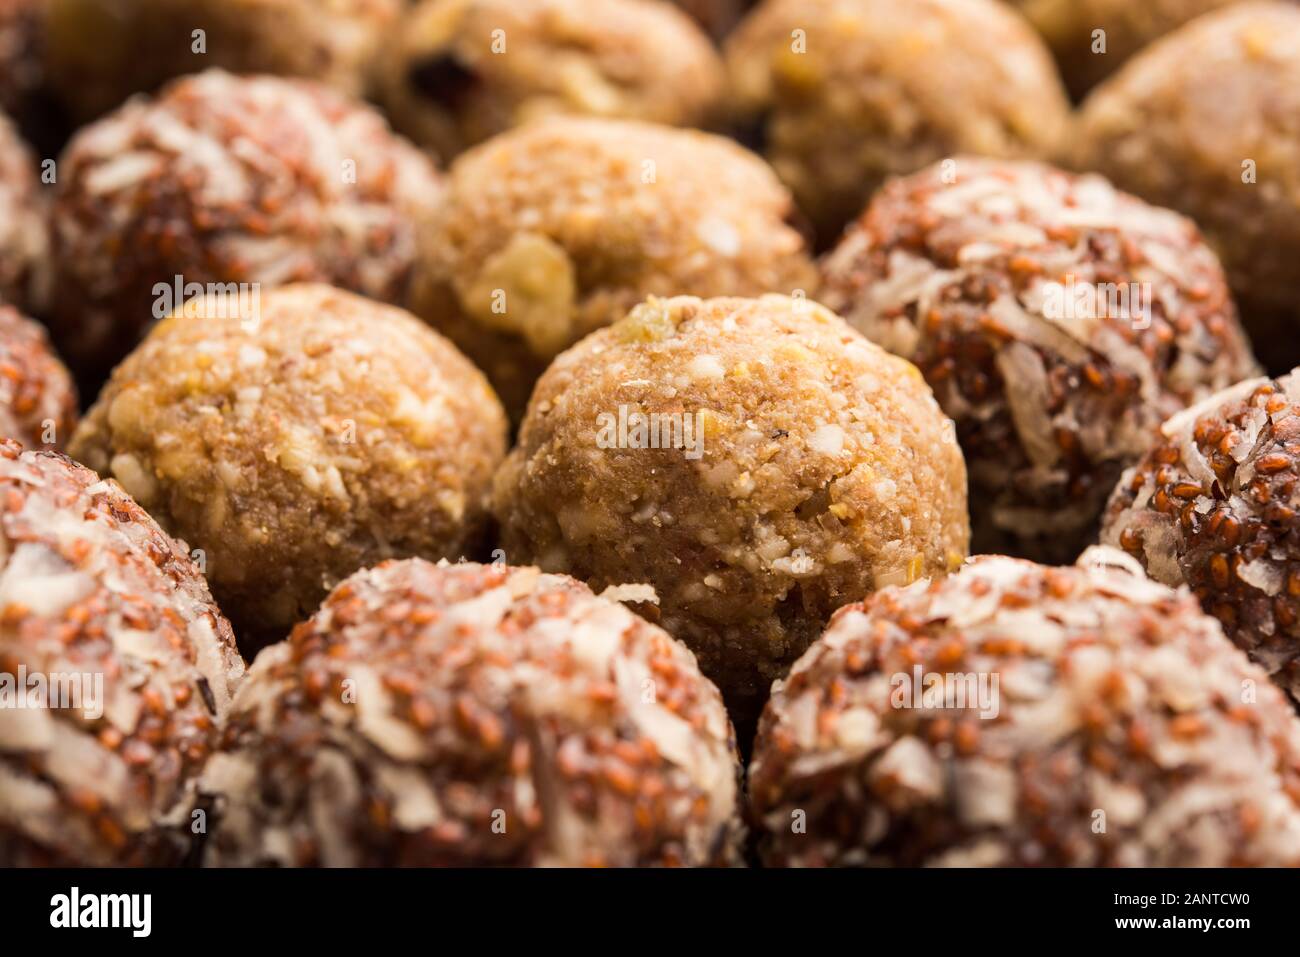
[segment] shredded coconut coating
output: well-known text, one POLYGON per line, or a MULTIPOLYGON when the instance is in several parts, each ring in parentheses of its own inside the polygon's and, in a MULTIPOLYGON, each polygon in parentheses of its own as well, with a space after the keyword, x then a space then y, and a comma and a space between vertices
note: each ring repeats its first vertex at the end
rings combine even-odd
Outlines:
POLYGON ((559 357, 539 382, 515 447, 496 478, 494 506, 507 556, 582 579, 598 591, 611 584, 648 583, 660 602, 645 611, 695 652, 705 673, 720 686, 738 726, 754 721, 771 685, 818 634, 834 609, 888 584, 909 582, 959 566, 968 542, 965 468, 952 428, 914 367, 871 344, 817 303, 767 295, 760 299, 649 299, 612 328, 599 331, 559 357), (621 407, 643 415, 679 413, 702 426, 702 454, 690 459, 686 448, 602 447, 600 416, 618 416, 621 407))
POLYGON ((1141 562, 1152 577, 1169 585, 1187 584, 1232 639, 1300 703, 1300 374, 1300 370, 1282 378, 1249 380, 1216 395, 1165 422, 1158 444, 1134 467, 1125 472, 1109 502, 1101 540, 1122 548, 1141 562))
POLYGON ((775 691, 762 720, 749 773, 750 809, 766 864, 795 866, 1193 866, 1296 865, 1300 860, 1300 723, 1280 692, 1233 646, 1189 594, 1152 583, 1121 552, 1095 548, 1074 568, 1050 568, 1000 556, 980 557, 944 581, 886 590, 841 612, 775 691), (906 699, 899 677, 913 678, 922 675, 985 675, 999 678, 997 716, 983 719, 958 699, 906 699))
POLYGON ((59 451, 71 436, 76 423, 78 406, 76 390, 68 372, 51 348, 43 327, 20 314, 12 307, 0 304, 0 437, 16 439, 26 447, 59 451))
POLYGON ((168 529, 205 551, 208 578, 247 652, 284 636, 292 625, 312 613, 332 586, 355 570, 394 556, 458 557, 477 546, 485 524, 492 475, 505 453, 506 419, 484 377, 446 341, 403 311, 324 286, 297 285, 264 292, 255 330, 235 319, 216 318, 208 300, 196 300, 158 326, 116 371, 72 438, 71 454, 106 475, 113 475, 168 529))
POLYGON ((630 118, 673 125, 700 126, 710 119, 725 88, 721 59, 707 36, 684 14, 659 0, 423 0, 400 24, 382 69, 384 98, 398 128, 446 159, 494 135, 536 118, 564 114, 630 118))
POLYGON ((742 832, 737 811, 740 771, 730 724, 717 689, 699 673, 692 654, 660 629, 566 577, 541 574, 535 567, 430 564, 419 559, 382 564, 342 582, 315 616, 257 658, 236 701, 221 753, 209 766, 202 789, 214 798, 219 819, 206 862, 214 865, 383 866, 618 866, 735 864, 742 832))
POLYGON ((765 153, 816 226, 821 242, 828 246, 887 176, 908 174, 954 152, 1007 157, 1050 156, 1069 126, 1069 105, 1052 59, 1043 42, 1023 18, 996 0, 765 0, 741 24, 727 41, 726 56, 739 115, 766 141, 765 153))
POLYGON ((24 115, 29 105, 29 99, 39 88, 43 77, 42 48, 42 9, 48 0, 0 0, 0 109, 14 115, 24 115))
POLYGON ((244 669, 228 623, 220 614, 184 544, 169 538, 121 488, 56 453, 23 451, 16 441, 0 439, 0 672, 16 681, 22 667, 27 676, 102 675, 102 714, 96 718, 85 697, 78 708, 0 707, 0 864, 7 866, 97 866, 177 863, 190 846, 194 783, 210 752, 244 669))
POLYGON ((155 284, 173 285, 178 275, 187 283, 253 283, 326 282, 386 301, 403 301, 415 259, 417 226, 441 200, 441 178, 424 155, 392 133, 380 113, 313 83, 264 77, 238 77, 215 70, 174 82, 157 99, 135 99, 115 113, 79 132, 62 156, 52 216, 58 281, 52 328, 71 365, 105 373, 135 343, 154 318, 155 284))
POLYGON ((1134 55, 1151 43, 1197 17, 1239 0, 1122 0, 1008 0, 1019 9, 1041 33, 1052 50, 1070 93, 1077 99, 1118 69, 1134 55), (1104 30, 1105 50, 1095 50, 1099 39, 1093 33, 1104 30))
POLYGON ((817 278, 801 234, 788 223, 795 213, 791 197, 761 160, 723 137, 629 121, 553 117, 501 135, 464 155, 452 168, 447 200, 425 237, 413 310, 451 338, 486 372, 514 417, 521 415, 534 383, 554 356, 588 333, 617 320, 648 295, 750 295, 811 289, 817 278))
POLYGON ((51 85, 64 105, 80 120, 89 120, 121 105, 131 94, 154 91, 167 80, 213 67, 241 74, 262 73, 315 80, 354 97, 364 94, 370 85, 373 62, 382 53, 388 34, 402 13, 406 0, 46 0, 49 11, 47 70, 51 85), (204 48, 196 51, 194 31, 202 29, 204 48))
POLYGON ((49 246, 47 206, 37 174, 36 160, 8 118, 0 111, 0 300, 20 308, 37 311, 44 305, 48 294, 49 266, 49 246))
POLYGON ((1300 269, 1300 125, 1294 118, 1300 114, 1300 6, 1290 3, 1238 3, 1198 19, 1150 46, 1089 97, 1079 116, 1074 158, 1081 166, 1104 173, 1119 186, 1150 201, 1179 210, 1196 220, 1221 255, 1234 293, 1259 352, 1274 373, 1287 371, 1300 361, 1300 269))
POLYGON ((975 553, 1007 553, 1054 563, 1070 563, 1095 537, 1102 508, 1121 471, 1148 450, 1154 429, 1170 414, 1258 371, 1217 259, 1189 220, 1122 194, 1098 176, 1074 176, 1037 163, 959 158, 888 184, 823 263, 823 300, 874 341, 917 364, 954 421, 970 472, 975 553))

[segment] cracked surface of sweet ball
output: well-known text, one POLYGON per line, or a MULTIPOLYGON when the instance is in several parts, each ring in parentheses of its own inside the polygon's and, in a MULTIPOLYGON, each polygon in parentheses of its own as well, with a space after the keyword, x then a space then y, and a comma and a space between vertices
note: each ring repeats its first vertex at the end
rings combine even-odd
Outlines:
POLYGON ((0 707, 0 862, 8 866, 68 866, 175 865, 189 852, 194 783, 210 753, 244 670, 230 627, 213 602, 206 583, 183 543, 168 536, 119 486, 55 453, 24 451, 10 439, 0 440, 0 670, 13 684, 9 692, 30 696, 38 677, 48 690, 35 700, 45 707, 0 707))
POLYGON ((1189 220, 1120 192, 1098 176, 1078 176, 1037 163, 957 157, 885 186, 822 264, 822 299, 872 340, 918 364, 957 429, 971 477, 974 552, 1005 553, 1055 563, 1071 563, 1096 537, 1100 514, 1120 472, 1147 451, 1157 426, 1171 414, 1258 371, 1217 258, 1189 220))
POLYGON ((749 771, 750 812, 764 862, 778 866, 1294 866, 1300 858, 1300 722, 1285 698, 1186 593, 1148 580, 1130 559, 1114 549, 1093 549, 1076 567, 1050 568, 1001 556, 980 556, 943 581, 887 590, 841 611, 775 692, 764 714, 749 771))
POLYGON ((542 574, 535 568, 407 561, 385 563, 344 580, 313 617, 258 657, 235 703, 220 755, 210 764, 202 790, 215 801, 217 820, 206 861, 209 865, 390 866, 726 866, 739 861, 738 764, 731 728, 718 691, 697 669, 693 656, 665 632, 568 577, 542 574))
POLYGON ((944 573, 964 559, 968 538, 965 467, 951 427, 915 367, 874 346, 819 304, 779 296, 756 299, 650 299, 610 328, 595 333, 559 357, 539 382, 515 447, 496 477, 494 507, 507 557, 573 575, 599 590, 611 585, 646 582, 656 589, 659 604, 642 609, 697 654, 704 672, 719 685, 740 728, 756 717, 770 685, 815 638, 834 609, 885 585, 944 573), (658 415, 659 427, 638 432, 629 417, 658 415))
POLYGON ((264 291, 255 323, 222 317, 220 301, 197 299, 158 325, 118 369, 76 431, 70 449, 74 457, 119 480, 169 530, 205 552, 206 573, 246 652, 284 636, 292 625, 310 615, 333 586, 357 569, 391 557, 457 558, 477 548, 485 526, 492 474, 505 452, 506 418, 484 377, 444 339, 402 310, 329 287, 309 284, 264 291))

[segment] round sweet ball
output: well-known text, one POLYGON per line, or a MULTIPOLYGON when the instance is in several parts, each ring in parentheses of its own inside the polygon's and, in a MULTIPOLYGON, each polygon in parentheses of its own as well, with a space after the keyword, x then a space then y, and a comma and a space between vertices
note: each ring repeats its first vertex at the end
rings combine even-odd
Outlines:
POLYGON ((1162 427, 1159 443, 1119 481, 1106 511, 1101 539, 1137 557, 1153 578, 1170 585, 1188 585, 1208 612, 1219 619, 1228 635, 1300 703, 1300 370, 1279 379, 1256 379, 1240 383, 1171 418, 1162 427))
POLYGON ((1135 3, 1130 0, 1008 0, 1024 14, 1043 36, 1052 50, 1070 93, 1079 98, 1114 72, 1131 57, 1154 41, 1199 16, 1239 0, 1161 0, 1157 3, 1135 3))
POLYGON ((53 351, 43 327, 0 302, 0 437, 15 439, 26 447, 59 450, 70 438, 77 419, 78 403, 76 390, 68 371, 53 351))
POLYGON ((134 93, 152 91, 169 79, 215 67, 238 73, 263 73, 316 80, 349 95, 363 95, 371 84, 372 65, 405 5, 403 0, 184 0, 44 0, 48 5, 47 70, 53 91, 75 117, 86 121, 117 107, 134 93))
POLYGON ((684 14, 660 0, 458 0, 424 0, 409 13, 396 32, 382 82, 385 100, 398 128, 446 159, 496 134, 536 118, 560 114, 623 117, 683 126, 704 125, 719 103, 725 85, 721 59, 707 36, 684 14))
POLYGON ((507 556, 581 578, 597 590, 630 582, 653 586, 657 604, 640 606, 697 654, 704 673, 718 684, 739 727, 755 719, 772 683, 813 640, 836 608, 887 584, 908 582, 961 565, 968 541, 965 467, 951 427, 915 367, 878 349, 817 303, 772 295, 756 299, 649 299, 614 326, 597 332, 558 358, 538 384, 518 441, 496 479, 494 506, 507 556))
POLYGON ((1300 276, 1295 266, 1300 248, 1300 130, 1292 120, 1300 111, 1300 6, 1288 3, 1240 3, 1197 19, 1149 47, 1093 93, 1084 104, 1078 122, 1077 163, 1108 175, 1117 185, 1152 202, 1178 209, 1195 219, 1219 251, 1246 324, 1273 374, 1285 372, 1300 361, 1300 276))
POLYGON ((1075 567, 1051 568, 1002 556, 981 556, 944 581, 887 590, 842 611, 776 689, 764 713, 749 772, 749 809, 763 860, 773 866, 1192 866, 1295 865, 1300 859, 1300 723, 1282 694, 1229 641, 1189 594, 1152 583, 1122 552, 1095 548, 1075 567))
POLYGON ((49 290, 49 258, 48 209, 37 173, 36 159, 6 116, 0 111, 0 301, 36 312, 45 305, 49 290))
POLYGON ((413 299, 415 311, 449 337, 485 370, 513 416, 520 416, 535 382, 553 357, 591 331, 614 322, 649 295, 754 295, 810 289, 817 278, 802 234, 789 223, 795 215, 791 197, 763 161, 723 137, 636 122, 581 118, 552 118, 503 134, 464 155, 451 169, 447 200, 425 236, 413 299))
POLYGON ((221 866, 571 866, 724 865, 738 863, 741 828, 738 812, 739 767, 731 728, 717 689, 700 674, 692 654, 664 632, 572 579, 504 565, 436 564, 413 558, 359 572, 337 587, 315 616, 259 656, 235 702, 221 751, 209 765, 201 789, 213 798, 218 818, 206 862, 221 866))
POLYGON ((458 557, 478 546, 486 519, 492 474, 505 453, 506 417, 483 376, 445 340, 399 309, 321 285, 294 285, 264 292, 249 311, 236 315, 237 304, 212 296, 193 300, 154 328, 144 342, 119 366, 72 438, 71 455, 119 481, 169 530, 203 552, 206 574, 247 653, 279 637, 314 611, 331 587, 357 569, 394 556, 458 557))
POLYGON ((8 866, 175 865, 188 853, 193 829, 194 786, 201 768, 218 743, 218 733, 244 669, 229 626, 214 604, 201 574, 183 544, 169 537, 119 486, 55 453, 23 451, 16 441, 0 438, 0 696, 0 860, 8 866))
POLYGON ((816 227, 821 244, 829 245, 887 177, 909 173, 957 152, 1006 157, 1049 155, 1068 128, 1070 107, 1048 50, 1023 18, 997 0, 764 0, 729 37, 726 53, 739 119, 765 146, 765 153, 816 227))
POLYGON ((1032 162, 958 158, 893 182, 883 189, 823 264, 823 300, 868 337, 920 366, 945 411, 954 419, 970 472, 974 552, 1007 553, 1057 564, 1072 562, 1096 537, 1099 517, 1120 472, 1147 451, 1153 430, 1174 411, 1258 372, 1217 259, 1190 221, 1121 193, 1097 176, 1076 176, 1032 162))
POLYGON ((138 98, 82 131, 70 143, 59 162, 53 213, 53 240, 58 280, 52 319, 55 338, 74 368, 105 374, 151 323, 208 284, 272 285, 293 282, 325 282, 386 301, 399 302, 406 296, 415 259, 417 226, 441 200, 441 179, 428 159, 390 131, 380 113, 313 83, 267 77, 240 77, 214 70, 175 82, 155 99, 138 98))

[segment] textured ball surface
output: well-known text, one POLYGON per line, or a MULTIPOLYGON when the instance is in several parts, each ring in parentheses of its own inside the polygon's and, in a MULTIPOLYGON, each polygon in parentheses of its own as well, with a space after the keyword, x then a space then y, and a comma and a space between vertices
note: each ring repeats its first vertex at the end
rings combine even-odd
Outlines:
POLYGON ((441 182, 430 162, 409 144, 392 134, 380 113, 312 83, 211 71, 170 84, 156 99, 137 99, 77 133, 61 157, 52 218, 57 285, 52 326, 55 338, 74 368, 104 374, 166 310, 157 305, 175 284, 259 284, 267 287, 292 282, 325 282, 386 301, 400 302, 406 295, 415 258, 417 226, 441 200, 441 182))
POLYGON ((507 557, 580 578, 595 587, 648 582, 658 592, 658 606, 646 612, 696 652, 704 673, 718 683, 739 726, 755 718, 771 684, 815 638, 834 609, 877 588, 947 571, 965 558, 968 537, 965 470, 953 432, 915 368, 870 344, 829 311, 810 301, 767 295, 760 299, 650 299, 613 327, 595 333, 559 357, 539 382, 515 448, 496 478, 494 507, 507 557))
POLYGON ((795 214, 790 196, 763 161, 722 137, 628 121, 557 118, 506 133, 464 155, 452 168, 447 200, 425 239, 414 310, 455 342, 485 370, 513 416, 521 415, 534 383, 556 355, 594 329, 613 323, 648 295, 756 295, 810 288, 817 278, 800 233, 786 222, 795 214))
POLYGON ((1292 3, 1239 3, 1195 20, 1149 47, 1089 97, 1078 116, 1075 162, 1108 175, 1118 186, 1150 201, 1176 209, 1194 218, 1221 255, 1245 323, 1272 373, 1284 373, 1300 362, 1300 209, 1300 127, 1294 119, 1300 112, 1300 6, 1292 3))
POLYGON ((404 21, 383 69, 384 98, 398 128, 445 158, 529 120, 560 114, 618 117, 687 126, 703 126, 718 105, 725 84, 720 58, 710 41, 688 17, 658 0, 463 0, 423 0, 404 21))
POLYGON ((1025 20, 996 0, 766 0, 750 13, 727 41, 726 56, 739 115, 754 127, 768 157, 817 227, 820 243, 830 245, 886 177, 910 173, 946 156, 961 152, 1004 157, 1049 155, 1068 128, 1069 106, 1048 50, 1025 20))
POLYGON ((1066 564, 1095 540, 1100 512, 1120 472, 1145 452, 1159 423, 1184 406, 1257 372, 1219 263, 1190 221, 1119 192, 1099 177, 1071 175, 1036 163, 957 158, 887 185, 823 263, 822 299, 870 339, 918 364, 945 410, 955 421, 971 477, 974 551, 1006 553, 1066 564))
POLYGON ((313 618, 258 657, 236 702, 221 754, 210 765, 202 786, 215 800, 219 822, 209 846, 208 863, 220 865, 596 866, 717 865, 736 863, 740 830, 737 808, 739 766, 728 720, 716 688, 701 676, 690 653, 667 634, 572 579, 506 566, 438 565, 411 559, 360 572, 340 585, 313 618))
POLYGON ((17 440, 25 447, 59 451, 70 438, 77 419, 78 406, 76 389, 67 370, 52 349, 43 328, 11 307, 0 303, 0 436, 17 440))
POLYGON ((1107 509, 1102 538, 1135 556, 1153 578, 1170 585, 1189 585, 1207 611, 1219 619, 1228 635, 1300 702, 1300 371, 1282 378, 1249 380, 1215 395, 1165 422, 1157 445, 1119 481, 1107 509))
POLYGON ((7 866, 175 865, 189 851, 194 781, 217 742, 217 733, 244 670, 229 625, 212 601, 205 581, 182 544, 167 536, 120 487, 54 453, 21 451, 16 442, 0 439, 0 689, 25 698, 24 707, 12 696, 0 710, 0 862, 7 866))
POLYGON ((1119 552, 1097 549, 1074 568, 1049 568, 1001 556, 977 558, 945 581, 880 592, 862 604, 844 608, 776 690, 764 714, 749 773, 749 799, 764 861, 773 865, 1031 866, 1188 866, 1295 865, 1300 859, 1300 722, 1281 693, 1234 647, 1190 595, 1151 582, 1119 552))
POLYGON ((263 294, 255 323, 222 317, 218 301, 197 299, 160 324, 116 371, 72 438, 71 454, 122 483, 168 529, 204 551, 207 575, 246 652, 284 636, 292 625, 313 612, 330 588, 357 569, 394 556, 458 557, 477 546, 486 518, 492 474, 505 452, 506 418, 484 377, 446 341, 403 311, 321 285, 286 286, 263 294))
POLYGON ((1071 94, 1080 97, 1117 70, 1134 55, 1156 40, 1201 15, 1240 0, 1150 0, 1143 2, 1128 0, 1008 0, 1024 14, 1043 36, 1052 50, 1071 94))
POLYGON ((406 0, 48 0, 47 70, 52 88, 73 114, 85 121, 117 107, 134 93, 152 92, 168 80, 212 67, 242 74, 262 73, 315 80, 355 97, 364 94, 370 84, 372 66, 401 13, 406 0))

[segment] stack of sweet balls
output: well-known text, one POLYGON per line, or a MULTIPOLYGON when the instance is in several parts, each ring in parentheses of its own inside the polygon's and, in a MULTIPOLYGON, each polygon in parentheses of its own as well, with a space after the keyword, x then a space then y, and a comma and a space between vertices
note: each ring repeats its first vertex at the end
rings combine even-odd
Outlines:
POLYGON ((0 115, 0 864, 274 866, 1300 866, 1300 370, 1260 369, 1246 329, 1273 355, 1297 282, 1269 258, 1237 259, 1233 242, 1266 246, 1230 210, 1261 210, 1284 254, 1296 227, 1284 160, 1295 131, 1256 137, 1289 75, 1300 16, 1283 4, 1244 3, 1201 20, 1192 0, 1140 30, 1099 0, 1127 62, 1111 77, 1078 57, 1077 24, 1041 5, 972 0, 763 0, 669 5, 650 0, 353 0, 318 18, 305 0, 186 4, 160 0, 0 0, 0 104, 17 112, 39 85, 84 124, 47 168, 0 115), (1209 189, 1227 174, 1176 126, 1132 122, 1194 100, 1259 161, 1259 195, 1209 189), (1243 95, 1204 102, 1191 51, 1222 65, 1243 95), (1049 50, 1015 6, 1051 39, 1076 95, 1101 81, 1075 121, 1049 50), (200 9, 210 47, 199 64, 188 44, 200 9), (283 42, 303 28, 314 52, 283 42))

